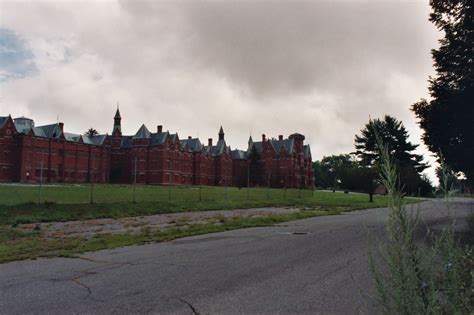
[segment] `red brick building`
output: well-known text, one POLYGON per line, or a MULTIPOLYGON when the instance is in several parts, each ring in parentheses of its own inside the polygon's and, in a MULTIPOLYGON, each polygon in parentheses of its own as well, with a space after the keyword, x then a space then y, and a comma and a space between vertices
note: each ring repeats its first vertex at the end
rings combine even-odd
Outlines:
POLYGON ((296 133, 291 135, 285 140, 281 134, 277 139, 267 139, 265 135, 262 135, 262 141, 258 142, 254 142, 251 136, 249 139, 247 151, 243 151, 237 150, 233 151, 233 165, 234 185, 239 186, 246 186, 247 182, 252 186, 289 187, 300 188, 311 187, 314 183, 314 175, 312 165, 312 160, 310 146, 304 144, 305 137, 300 134, 296 133))
POLYGON ((89 137, 84 135, 76 135, 63 132, 63 123, 35 127, 32 120, 24 117, 13 119, 9 116, 0 118, 0 181, 25 182, 53 182, 76 183, 95 181, 104 183, 109 182, 110 151, 105 144, 106 136, 89 137))
POLYGON ((79 135, 65 132, 63 123, 35 127, 33 120, 23 117, 14 119, 10 116, 0 117, 0 181, 33 183, 37 182, 82 183, 90 182, 109 183, 129 183, 170 185, 210 185, 225 186, 270 185, 274 187, 308 187, 314 184, 311 162, 311 153, 308 145, 303 145, 304 136, 295 133, 287 139, 271 140, 262 139, 262 142, 254 142, 250 139, 247 151, 236 150, 232 151, 226 142, 223 127, 219 130, 217 143, 213 145, 213 139, 208 139, 207 147, 197 138, 180 139, 177 133, 172 134, 159 125, 153 133, 143 124, 134 135, 123 135, 121 128, 121 115, 117 108, 111 135, 79 135))

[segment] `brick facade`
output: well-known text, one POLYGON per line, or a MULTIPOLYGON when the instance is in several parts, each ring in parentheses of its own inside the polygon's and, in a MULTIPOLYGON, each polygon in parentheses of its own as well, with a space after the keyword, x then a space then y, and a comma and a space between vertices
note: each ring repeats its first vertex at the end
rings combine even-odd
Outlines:
POLYGON ((216 145, 211 138, 205 146, 198 138, 179 139, 178 133, 172 134, 163 130, 162 126, 157 126, 156 132, 151 132, 143 124, 134 136, 122 135, 120 113, 117 108, 111 135, 80 135, 64 132, 64 125, 60 123, 36 127, 31 119, 22 117, 14 119, 10 116, 0 118, 0 182, 13 182, 36 183, 40 181, 52 183, 84 183, 88 182, 107 183, 175 185, 244 186, 269 185, 273 187, 309 187, 314 184, 309 146, 303 144, 304 136, 295 133, 285 140, 280 136, 279 140, 263 138, 261 142, 254 142, 250 139, 247 151, 236 150, 232 151, 225 141, 224 130, 220 128, 216 145))
POLYGON ((267 139, 265 135, 262 135, 262 141, 256 142, 250 137, 247 150, 246 152, 237 150, 233 152, 234 160, 233 170, 234 180, 234 185, 239 186, 247 186, 247 181, 250 186, 268 186, 278 188, 290 187, 297 188, 304 188, 314 186, 314 175, 312 165, 312 159, 309 145, 304 145, 305 136, 296 133, 291 135, 285 140, 281 134, 277 139, 267 139))

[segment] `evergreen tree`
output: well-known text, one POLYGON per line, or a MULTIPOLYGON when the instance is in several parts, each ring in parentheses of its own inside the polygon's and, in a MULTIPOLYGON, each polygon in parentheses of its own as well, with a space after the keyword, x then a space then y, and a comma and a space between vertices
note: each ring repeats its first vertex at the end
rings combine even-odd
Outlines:
MULTIPOLYGON (((425 180, 420 174, 423 170, 427 168, 427 164, 423 163, 423 157, 413 152, 418 146, 408 141, 408 133, 402 123, 393 117, 386 115, 383 120, 377 119, 369 121, 361 132, 361 135, 356 135, 355 142, 356 151, 354 153, 359 159, 361 166, 371 168, 375 171, 378 170, 382 157, 381 149, 378 144, 381 143, 386 147, 398 168, 399 178, 405 192, 412 195, 422 194, 425 196, 431 194, 432 188, 430 183, 425 180)), ((364 171, 363 174, 367 174, 366 179, 367 185, 366 190, 369 191, 372 184, 370 180, 370 172, 364 171)))
POLYGON ((386 115, 383 120, 378 119, 370 120, 363 130, 361 130, 362 135, 356 135, 355 141, 356 155, 360 160, 361 164, 365 166, 376 166, 380 163, 381 157, 381 151, 379 147, 377 138, 388 148, 390 154, 400 168, 413 168, 419 173, 426 169, 427 165, 422 162, 423 157, 412 152, 419 146, 408 141, 408 133, 402 123, 393 117, 386 115))
POLYGON ((430 0, 432 11, 429 19, 438 29, 444 33, 444 37, 440 41, 440 48, 431 50, 437 76, 429 79, 430 100, 423 99, 411 107, 419 120, 419 125, 424 131, 423 140, 430 150, 439 156, 442 154, 447 163, 456 171, 462 171, 471 183, 474 183, 474 79, 474 63, 473 59, 474 43, 474 2, 470 0, 430 0))

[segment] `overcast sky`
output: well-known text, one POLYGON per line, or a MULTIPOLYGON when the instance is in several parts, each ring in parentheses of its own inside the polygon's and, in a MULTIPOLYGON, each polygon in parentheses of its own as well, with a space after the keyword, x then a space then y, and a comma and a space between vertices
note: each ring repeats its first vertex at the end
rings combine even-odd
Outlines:
MULTIPOLYGON (((159 123, 182 138, 198 135, 204 142, 209 137, 216 138, 220 124, 225 129, 227 143, 233 148, 246 149, 249 133, 257 141, 264 132, 269 138, 298 132, 304 134, 312 150, 313 158, 354 151, 354 137, 369 119, 389 114, 403 121, 410 133, 412 142, 419 144, 421 132, 409 107, 421 97, 428 97, 427 77, 434 74, 430 53, 440 35, 428 20, 429 8, 428 1, 334 0, 330 1, 166 1, 106 1, 102 2, 72 1, 0 1, 0 115, 27 116, 34 119, 37 125, 53 123, 59 118, 68 132, 82 133, 92 126, 102 133, 111 133, 116 104, 120 102, 124 134, 134 134, 143 122, 153 132, 159 123)), ((423 145, 420 150, 428 161, 434 161, 423 145)), ((428 173, 433 178, 434 171, 430 169, 428 173)))

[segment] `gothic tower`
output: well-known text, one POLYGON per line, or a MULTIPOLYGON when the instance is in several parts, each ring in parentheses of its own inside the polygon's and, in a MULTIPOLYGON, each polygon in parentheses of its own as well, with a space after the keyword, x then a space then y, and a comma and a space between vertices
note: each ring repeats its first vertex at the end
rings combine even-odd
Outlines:
POLYGON ((224 134, 225 136, 223 129, 221 125, 219 132, 219 140, 224 140, 224 134))
POLYGON ((116 113, 114 117, 114 124, 112 134, 113 136, 117 136, 116 134, 117 132, 120 137, 122 135, 121 128, 121 117, 118 104, 117 103, 117 108, 116 113))

